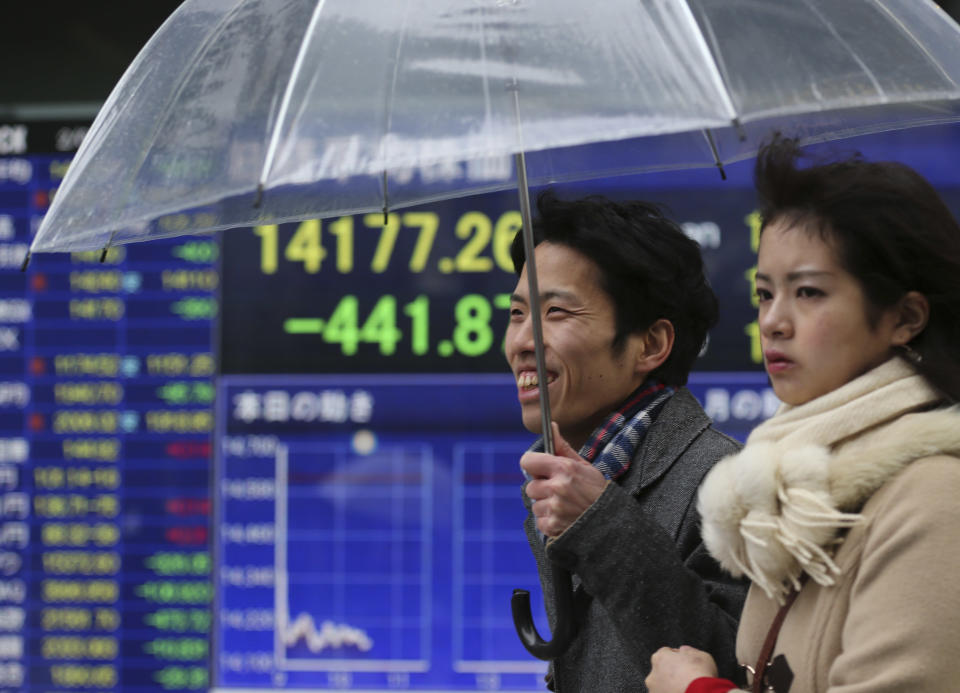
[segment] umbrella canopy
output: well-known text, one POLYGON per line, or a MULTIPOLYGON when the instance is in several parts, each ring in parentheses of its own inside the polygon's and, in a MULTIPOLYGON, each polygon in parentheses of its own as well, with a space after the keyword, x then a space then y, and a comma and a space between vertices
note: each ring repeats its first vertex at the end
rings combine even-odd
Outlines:
POLYGON ((808 142, 960 118, 960 29, 929 0, 806 0, 792 4, 769 0, 450 0, 187 0, 156 33, 122 78, 93 124, 32 244, 32 251, 87 250, 156 237, 392 208, 511 187, 518 180, 512 154, 526 152, 529 183, 535 184, 640 171, 712 165, 750 157, 759 138, 777 127, 808 142))

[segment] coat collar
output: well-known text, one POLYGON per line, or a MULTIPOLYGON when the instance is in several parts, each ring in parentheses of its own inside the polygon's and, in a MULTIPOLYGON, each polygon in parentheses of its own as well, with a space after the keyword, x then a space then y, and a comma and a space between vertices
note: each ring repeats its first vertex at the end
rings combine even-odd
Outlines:
POLYGON ((710 426, 711 422, 696 399, 687 388, 680 388, 666 403, 643 440, 630 470, 621 483, 622 488, 630 494, 635 495, 661 478, 689 447, 700 434, 710 426))

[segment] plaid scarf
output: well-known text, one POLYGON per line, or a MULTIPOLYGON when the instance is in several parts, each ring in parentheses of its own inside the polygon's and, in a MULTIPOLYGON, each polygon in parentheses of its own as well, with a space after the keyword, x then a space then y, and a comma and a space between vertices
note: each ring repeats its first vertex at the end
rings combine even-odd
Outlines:
MULTIPOLYGON (((616 480, 628 470, 638 445, 666 402, 674 393, 675 389, 649 379, 632 393, 618 409, 610 415, 604 423, 596 428, 579 452, 580 456, 587 460, 609 480, 616 480)), ((530 452, 544 452, 542 436, 530 448, 530 452)))

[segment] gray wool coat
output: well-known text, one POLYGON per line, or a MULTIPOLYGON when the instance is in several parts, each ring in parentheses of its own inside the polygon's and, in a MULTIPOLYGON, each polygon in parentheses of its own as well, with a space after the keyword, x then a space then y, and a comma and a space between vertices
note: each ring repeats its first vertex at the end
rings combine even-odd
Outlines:
POLYGON ((738 451, 740 444, 714 429, 694 396, 684 387, 669 399, 642 441, 627 473, 607 486, 599 498, 563 534, 544 545, 535 528, 530 499, 522 493, 528 513, 524 526, 537 563, 551 627, 554 623, 551 560, 573 573, 578 633, 567 652, 551 663, 548 681, 558 693, 646 691, 644 680, 649 672, 651 655, 660 647, 687 644, 711 653, 718 663, 721 677, 733 677, 736 670, 735 646, 738 621, 748 584, 724 573, 702 545, 695 493, 704 476, 720 458, 738 451))

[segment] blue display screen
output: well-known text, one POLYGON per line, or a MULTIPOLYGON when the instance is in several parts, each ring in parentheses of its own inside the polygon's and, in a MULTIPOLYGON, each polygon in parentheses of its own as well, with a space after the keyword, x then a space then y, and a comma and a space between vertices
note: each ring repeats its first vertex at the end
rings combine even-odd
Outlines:
POLYGON ((209 684, 212 585, 210 463, 216 364, 212 336, 218 302, 215 240, 182 239, 109 250, 101 263, 101 253, 35 255, 24 272, 20 268, 31 238, 67 168, 73 152, 57 147, 85 130, 82 124, 9 125, 23 130, 23 153, 0 159, 0 691, 124 691, 207 690, 209 684), (209 251, 204 258, 188 251, 199 242, 209 251))
MULTIPOLYGON (((537 625, 546 634, 538 580, 522 528, 519 458, 534 439, 521 425, 515 387, 502 353, 506 302, 517 281, 505 252, 519 220, 515 193, 501 193, 394 212, 233 230, 216 236, 177 238, 89 253, 36 255, 21 273, 25 251, 69 164, 82 124, 26 124, 24 151, 0 159, 0 691, 395 690, 543 690, 544 664, 525 653, 513 629, 508 602, 513 588, 530 589, 537 625)), ((711 171, 563 185, 561 196, 595 193, 659 201, 701 246, 722 316, 688 384, 721 429, 741 439, 779 405, 761 370, 751 284, 758 229, 748 164, 731 167, 725 184, 711 171)), ((869 157, 904 159, 931 177, 955 213, 960 207, 956 169, 948 160, 953 131, 930 129, 869 139, 861 147, 869 157)))

